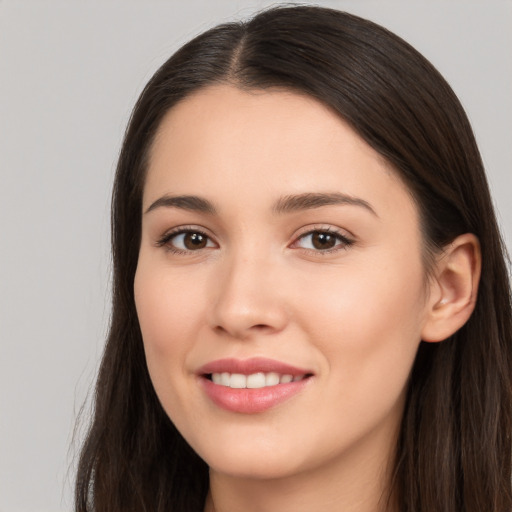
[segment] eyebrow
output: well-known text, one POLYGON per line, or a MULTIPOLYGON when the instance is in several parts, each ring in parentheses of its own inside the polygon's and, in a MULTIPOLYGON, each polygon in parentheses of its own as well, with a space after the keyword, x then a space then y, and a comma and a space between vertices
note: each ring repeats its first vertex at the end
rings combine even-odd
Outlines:
MULTIPOLYGON (((340 193, 302 193, 304 194, 288 195, 277 200, 273 206, 272 211, 277 214, 281 214, 318 208, 325 206, 338 205, 349 205, 363 207, 378 218, 377 213, 368 202, 363 199, 340 193)), ((204 213, 212 215, 216 214, 217 210, 211 202, 206 199, 193 195, 186 195, 174 196, 164 195, 152 203, 144 213, 148 213, 160 207, 175 208, 204 213)))
POLYGON ((274 204, 273 209, 274 213, 284 213, 319 208, 324 206, 339 205, 350 205, 363 207, 377 217, 377 213, 368 202, 360 198, 341 193, 304 193, 302 194, 285 196, 281 198, 274 204))
POLYGON ((145 214, 160 207, 170 207, 210 214, 215 214, 216 210, 211 202, 198 196, 190 195, 172 196, 164 195, 152 203, 145 212, 145 214))

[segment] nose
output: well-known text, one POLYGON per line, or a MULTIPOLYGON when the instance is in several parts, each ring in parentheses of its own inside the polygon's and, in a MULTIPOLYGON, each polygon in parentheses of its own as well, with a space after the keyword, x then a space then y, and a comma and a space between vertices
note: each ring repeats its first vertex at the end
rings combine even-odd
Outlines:
POLYGON ((280 332, 286 327, 289 317, 282 284, 282 274, 277 266, 262 258, 246 257, 223 262, 223 267, 219 273, 213 285, 214 291, 210 314, 210 323, 213 329, 219 333, 238 339, 246 339, 257 334, 270 334, 280 332))

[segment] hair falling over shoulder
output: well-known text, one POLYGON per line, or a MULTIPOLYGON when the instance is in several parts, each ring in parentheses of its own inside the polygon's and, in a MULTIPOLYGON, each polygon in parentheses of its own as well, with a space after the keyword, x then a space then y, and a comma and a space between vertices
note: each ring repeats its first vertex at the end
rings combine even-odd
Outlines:
POLYGON ((394 167, 411 191, 419 208, 427 253, 433 254, 463 232, 477 235, 482 249, 482 271, 476 308, 468 322, 455 335, 441 343, 422 343, 412 370, 396 454, 391 495, 400 505, 401 512, 512 512, 512 312, 507 255, 498 228, 481 159, 468 119, 453 91, 432 65, 408 44, 379 25, 346 13, 319 7, 296 6, 267 9, 246 22, 223 24, 198 36, 175 53, 150 80, 136 104, 126 132, 116 172, 112 206, 113 306, 110 329, 95 390, 93 419, 80 455, 76 486, 76 512, 201 512, 208 489, 208 468, 184 440, 160 406, 149 377, 135 308, 133 286, 140 241, 142 193, 149 149, 163 116, 179 101, 211 83, 229 83, 243 89, 258 90, 277 87, 307 94, 329 106, 394 167))

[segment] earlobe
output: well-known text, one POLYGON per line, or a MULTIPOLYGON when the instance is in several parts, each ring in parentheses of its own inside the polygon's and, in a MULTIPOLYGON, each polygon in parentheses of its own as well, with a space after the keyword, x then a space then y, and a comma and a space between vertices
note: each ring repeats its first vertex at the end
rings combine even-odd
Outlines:
POLYGON ((422 331, 422 339, 427 342, 438 342, 444 340, 453 334, 465 324, 473 312, 476 302, 481 269, 481 254, 479 241, 475 235, 469 233, 458 236, 453 242, 446 246, 444 250, 439 256, 432 280, 431 291, 427 304, 426 318, 422 331))

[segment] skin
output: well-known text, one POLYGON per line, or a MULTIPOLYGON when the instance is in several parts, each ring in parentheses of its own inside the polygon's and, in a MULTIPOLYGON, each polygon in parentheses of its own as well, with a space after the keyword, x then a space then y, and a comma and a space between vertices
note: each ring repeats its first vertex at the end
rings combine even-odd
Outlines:
MULTIPOLYGON (((420 340, 428 331, 435 342, 453 327, 435 330, 442 311, 458 297, 457 270, 437 271, 438 280, 428 280, 423 264, 422 243, 417 210, 408 190, 388 164, 333 112, 310 97, 284 91, 245 92, 228 85, 216 85, 198 92, 179 103, 165 116, 153 145, 143 197, 142 239, 135 281, 135 297, 150 376, 163 407, 189 444, 210 465, 211 487, 205 510, 227 511, 369 511, 395 510, 384 498, 403 408, 406 384, 420 340), (272 409, 256 414, 231 413, 213 404, 199 385, 198 368, 213 360, 229 357, 247 359, 259 355, 311 370, 314 374, 300 393, 272 409), (334 204, 275 213, 275 204, 285 196, 308 193, 340 193, 359 200, 359 204, 334 204), (194 195, 209 201, 216 213, 154 203, 164 196, 194 195), (205 247, 188 251, 179 235, 159 243, 171 230, 185 228, 207 234, 205 247), (310 230, 337 232, 351 243, 336 239, 336 251, 319 250, 312 245, 310 230), (446 299, 442 299, 444 289, 456 290, 446 299)), ((473 240, 461 241, 455 260, 462 269, 476 269, 473 240)))

